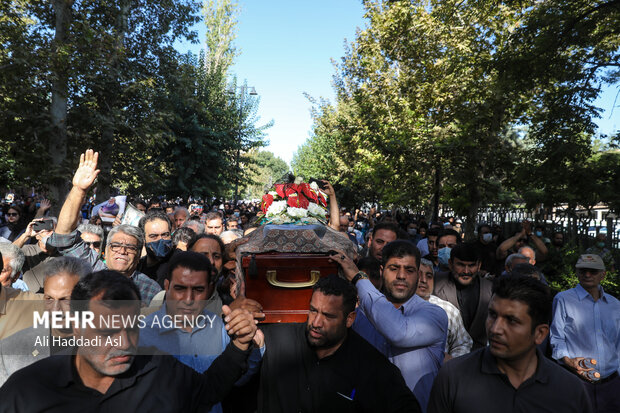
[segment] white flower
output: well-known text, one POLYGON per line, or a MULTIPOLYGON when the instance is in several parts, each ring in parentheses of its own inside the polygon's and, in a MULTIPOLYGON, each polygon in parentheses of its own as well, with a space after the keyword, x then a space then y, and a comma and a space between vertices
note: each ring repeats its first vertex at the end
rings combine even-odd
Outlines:
POLYGON ((299 221, 302 223, 307 224, 319 224, 320 222, 316 218, 310 217, 306 217, 308 218, 303 218, 299 221))
POLYGON ((319 217, 324 217, 326 213, 324 208, 323 208, 317 204, 310 202, 309 206, 308 207, 308 212, 310 215, 321 216, 319 217))
POLYGON ((296 176, 294 183, 297 184, 297 185, 302 183, 303 181, 303 177, 298 176, 297 178, 296 176))
POLYGON ((315 191, 318 191, 319 190, 318 183, 317 185, 316 181, 314 181, 310 183, 310 188, 315 191))
POLYGON ((268 216, 275 216, 280 214, 286 211, 287 205, 286 201, 274 201, 269 207, 266 214, 268 216))
POLYGON ((276 191, 269 191, 268 194, 274 196, 272 197, 277 197, 279 196, 276 191))
POLYGON ((291 217, 298 218, 302 218, 307 216, 307 210, 303 208, 289 207, 287 209, 287 214, 291 217))
POLYGON ((280 215, 270 219, 270 223, 278 225, 285 224, 293 222, 293 219, 286 215, 280 215))

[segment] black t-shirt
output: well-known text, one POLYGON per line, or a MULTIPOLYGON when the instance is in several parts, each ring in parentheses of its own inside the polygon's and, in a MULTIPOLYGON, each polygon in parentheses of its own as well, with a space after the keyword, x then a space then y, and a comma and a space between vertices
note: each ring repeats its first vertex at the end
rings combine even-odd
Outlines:
POLYGON ((285 412, 421 412, 419 404, 407 386, 398 368, 355 332, 349 329, 345 340, 335 353, 320 360, 307 343, 305 332, 305 323, 295 324, 271 325, 265 327, 266 351, 263 360, 258 404, 260 412, 270 413, 285 412))
MULTIPOLYGON (((59 412, 57 413, 79 412, 205 412, 225 397, 247 368, 247 358, 250 351, 240 351, 231 342, 221 355, 215 360, 204 374, 199 374, 170 355, 137 355, 128 371, 116 377, 108 391, 104 394, 83 384, 75 368, 74 356, 65 354, 53 356, 43 359, 14 373, 0 389, 0 413, 59 412)), ((150 349, 150 354, 157 350, 150 349)))

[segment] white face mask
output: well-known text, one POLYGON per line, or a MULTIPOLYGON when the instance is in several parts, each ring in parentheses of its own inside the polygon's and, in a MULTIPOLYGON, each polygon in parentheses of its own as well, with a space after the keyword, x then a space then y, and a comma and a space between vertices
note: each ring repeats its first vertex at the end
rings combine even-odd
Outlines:
POLYGON ((415 228, 409 228, 407 231, 410 235, 415 236, 417 233, 417 229, 415 228))
POLYGON ((482 235, 482 240, 487 243, 491 242, 493 238, 493 234, 491 233, 486 233, 482 235))

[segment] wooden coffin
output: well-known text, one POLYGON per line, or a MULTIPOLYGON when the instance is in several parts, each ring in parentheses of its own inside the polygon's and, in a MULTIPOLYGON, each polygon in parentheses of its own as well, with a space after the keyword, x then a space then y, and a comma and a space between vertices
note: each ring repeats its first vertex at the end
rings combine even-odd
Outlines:
POLYGON ((268 323, 279 323, 306 322, 309 304, 311 298, 313 285, 321 278, 329 275, 338 273, 338 265, 328 260, 329 254, 305 253, 286 253, 274 252, 272 253, 261 253, 245 255, 242 259, 242 265, 245 278, 245 287, 246 297, 253 299, 262 304, 266 318, 263 322, 268 323))

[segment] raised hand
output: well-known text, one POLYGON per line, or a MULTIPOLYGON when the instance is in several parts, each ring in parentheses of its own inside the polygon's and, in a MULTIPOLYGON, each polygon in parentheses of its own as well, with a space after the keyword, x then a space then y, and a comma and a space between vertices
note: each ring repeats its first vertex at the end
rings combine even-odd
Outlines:
POLYGON ((335 191, 333 187, 329 181, 325 180, 321 180, 321 181, 323 184, 324 185, 322 189, 323 192, 330 197, 331 197, 335 195, 335 191))
POLYGON ((51 201, 47 199, 42 199, 44 200, 40 201, 40 205, 39 210, 43 212, 44 212, 50 209, 51 207, 51 201))
POLYGON ((93 183, 100 172, 97 168, 98 156, 98 152, 94 152, 92 149, 88 149, 85 153, 81 154, 79 166, 74 175, 72 182, 73 186, 85 191, 87 191, 93 183))

